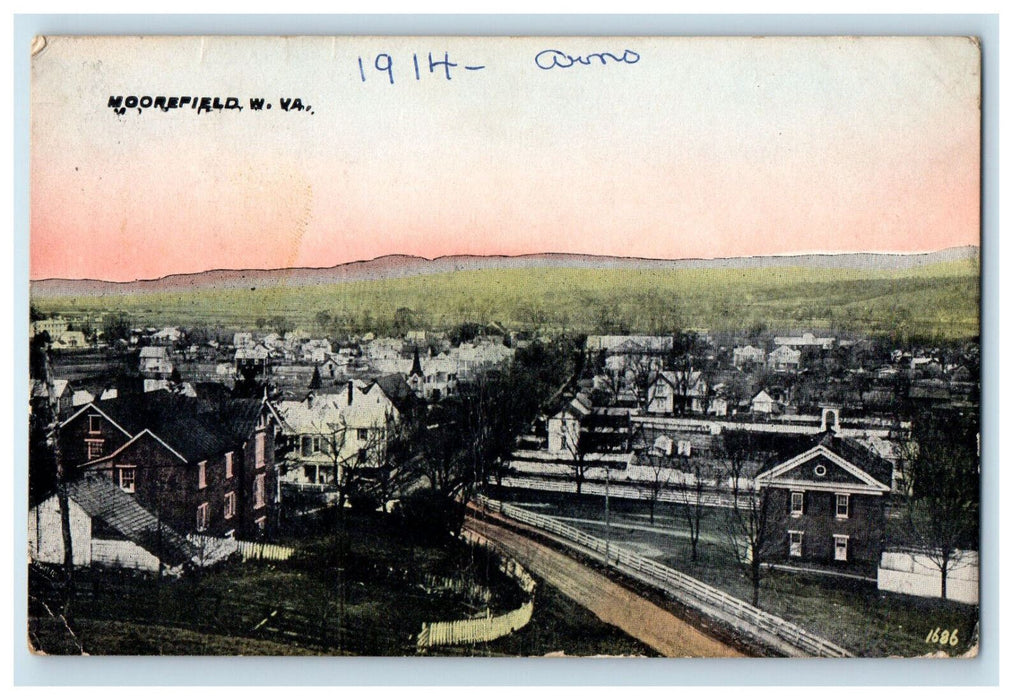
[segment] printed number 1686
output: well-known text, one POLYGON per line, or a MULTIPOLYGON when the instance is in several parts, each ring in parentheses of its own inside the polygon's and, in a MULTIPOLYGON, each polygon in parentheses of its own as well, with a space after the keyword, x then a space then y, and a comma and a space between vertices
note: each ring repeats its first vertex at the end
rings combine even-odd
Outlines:
POLYGON ((937 643, 941 645, 957 646, 958 642, 958 629, 949 630, 936 627, 929 632, 925 639, 925 643, 937 643))

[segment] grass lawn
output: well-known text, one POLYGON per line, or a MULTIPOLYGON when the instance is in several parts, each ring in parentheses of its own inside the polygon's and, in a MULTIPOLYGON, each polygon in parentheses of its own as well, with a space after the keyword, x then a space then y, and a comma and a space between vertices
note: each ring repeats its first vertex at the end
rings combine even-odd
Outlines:
MULTIPOLYGON (((150 624, 89 619, 82 619, 75 625, 78 639, 83 648, 93 654, 130 656, 145 655, 206 655, 225 656, 248 655, 279 656, 312 655, 313 651, 294 644, 285 644, 266 640, 202 633, 177 627, 167 627, 150 624)), ((52 620, 41 620, 32 632, 33 643, 53 654, 77 654, 78 650, 61 626, 52 620)))
MULTIPOLYGON (((495 615, 519 606, 525 598, 516 584, 493 567, 493 561, 485 551, 454 540, 443 546, 424 546, 407 533, 382 524, 378 514, 347 518, 347 537, 332 535, 307 536, 296 543, 299 552, 287 562, 232 562, 201 574, 157 585, 153 579, 109 572, 81 572, 76 583, 80 597, 74 608, 77 643, 62 624, 35 602, 30 608, 30 637, 38 649, 50 654, 77 654, 80 648, 90 654, 289 655, 293 654, 362 655, 406 655, 416 653, 415 639, 424 621, 463 619, 490 609, 495 615), (450 581, 463 581, 466 585, 450 587, 450 581)), ((525 629, 509 638, 476 647, 429 650, 436 655, 537 655, 561 651, 571 655, 607 654, 652 655, 652 651, 540 583, 533 620, 525 629)), ((45 599, 45 577, 31 576, 30 590, 45 599)))
MULTIPOLYGON (((772 571, 765 577, 760 594, 760 608, 794 622, 863 657, 920 656, 942 650, 956 656, 971 648, 979 611, 976 606, 878 591, 875 583, 832 577, 772 571), (936 627, 958 631, 959 644, 952 646, 925 642, 928 632, 936 627)), ((702 524, 698 561, 691 563, 687 527, 679 505, 657 504, 655 525, 649 523, 647 504, 634 501, 611 501, 612 541, 681 571, 730 594, 750 602, 753 588, 737 565, 728 528, 728 509, 707 509, 702 524)), ((596 498, 562 498, 529 492, 515 496, 518 501, 539 513, 561 517, 568 524, 600 537, 605 536, 603 502, 596 498)))

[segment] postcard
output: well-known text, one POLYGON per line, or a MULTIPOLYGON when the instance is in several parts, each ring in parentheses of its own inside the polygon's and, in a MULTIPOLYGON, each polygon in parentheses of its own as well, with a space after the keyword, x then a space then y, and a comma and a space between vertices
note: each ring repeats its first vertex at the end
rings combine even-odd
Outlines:
POLYGON ((212 655, 786 657, 976 657, 979 649, 981 334, 981 46, 971 37, 706 37, 37 36, 31 51, 28 646, 46 655, 212 655))

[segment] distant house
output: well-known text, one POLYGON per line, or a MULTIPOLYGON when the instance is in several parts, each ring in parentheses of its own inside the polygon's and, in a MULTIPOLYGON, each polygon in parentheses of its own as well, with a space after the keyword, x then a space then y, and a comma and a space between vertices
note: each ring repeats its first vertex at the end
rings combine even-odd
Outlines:
POLYGON ((594 409, 587 396, 580 394, 574 398, 562 409, 556 414, 547 419, 547 448, 548 452, 568 458, 576 457, 579 448, 584 449, 581 441, 582 427, 582 422, 592 414, 594 409))
POLYGON ((780 407, 779 403, 772 398, 764 389, 752 398, 751 405, 751 409, 752 413, 766 415, 770 415, 778 411, 780 407))
POLYGON ((457 365, 456 361, 446 355, 431 357, 422 360, 417 349, 415 349, 411 367, 407 377, 407 382, 416 395, 428 401, 436 401, 456 393, 458 384, 457 365))
POLYGON ((78 474, 100 474, 134 497, 148 510, 159 513, 179 533, 198 532, 218 536, 234 533, 247 537, 256 537, 270 527, 277 500, 277 470, 274 456, 275 434, 280 422, 273 408, 265 401, 250 399, 206 401, 161 391, 130 395, 85 405, 60 425, 60 437, 64 459, 78 474))
POLYGON ((659 371, 648 388, 646 409, 648 413, 670 415, 678 413, 710 413, 726 415, 726 401, 715 401, 715 389, 708 386, 706 379, 700 370, 686 373, 677 371, 659 371))
POLYGON ((767 355, 767 366, 774 371, 779 372, 796 372, 799 368, 801 356, 801 352, 783 344, 767 355))
POLYGON ((373 451, 381 449, 400 419, 400 412, 380 386, 351 380, 347 383, 346 390, 339 394, 311 393, 302 401, 281 401, 277 407, 283 428, 284 458, 287 469, 287 480, 292 482, 322 484, 335 482, 336 470, 380 466, 373 462, 373 451))
POLYGON ((258 374, 264 374, 268 372, 272 351, 268 346, 261 342, 255 344, 237 347, 235 351, 234 362, 235 360, 235 369, 239 374, 248 371, 252 371, 258 374))
MULTIPOLYGON (((73 408, 73 402, 74 392, 67 380, 55 378, 52 382, 52 391, 56 406, 58 415, 63 416, 68 415, 73 408)), ((30 406, 34 412, 46 409, 50 400, 50 390, 46 383, 41 380, 33 380, 31 389, 30 406)))
POLYGON ((88 347, 88 342, 83 332, 79 331, 66 331, 54 337, 52 344, 53 349, 59 350, 66 349, 80 349, 88 347))
POLYGON ((158 377, 167 378, 173 371, 173 365, 171 361, 166 347, 162 346, 149 346, 141 348, 139 355, 139 372, 150 377, 158 377))
POLYGON ((874 577, 881 559, 887 498, 891 490, 893 465, 862 445, 833 431, 828 431, 804 440, 763 468, 755 479, 764 510, 768 545, 765 549, 768 561, 809 568, 827 567, 832 570, 854 572, 874 577))
POLYGON ((835 342, 835 338, 831 337, 816 337, 813 333, 807 332, 800 336, 780 337, 774 337, 774 343, 778 346, 786 346, 792 348, 806 348, 810 347, 825 350, 830 350, 833 346, 835 342))
POLYGON ((732 355, 732 362, 733 366, 741 368, 758 367, 765 365, 765 350, 749 345, 746 346, 734 349, 732 355))
POLYGON ((604 351, 608 354, 656 354, 660 355, 669 353, 673 347, 673 336, 610 335, 592 335, 587 337, 585 347, 586 351, 593 352, 604 351))
MULTIPOLYGON (((100 565, 109 567, 156 571, 162 566, 164 573, 179 573, 185 565, 199 563, 200 551, 179 533, 139 504, 137 500, 106 478, 96 474, 89 474, 67 484, 73 561, 76 566, 100 565)), ((57 495, 53 494, 30 509, 28 528, 29 557, 32 561, 55 564, 64 563, 64 552, 61 519, 57 495)))
POLYGON ((232 343, 235 348, 239 348, 254 344, 252 332, 240 332, 234 334, 232 343))
POLYGON ((330 341, 326 339, 315 339, 307 341, 302 347, 301 352, 301 359, 305 362, 319 364, 324 363, 329 358, 332 351, 332 347, 330 341))
POLYGON ((30 326, 30 337, 33 337, 44 332, 48 334, 53 341, 68 330, 68 321, 60 317, 49 318, 33 321, 30 326))
POLYGON ((172 345, 182 340, 183 334, 180 329, 172 327, 167 327, 158 331, 150 336, 150 342, 155 345, 172 345))

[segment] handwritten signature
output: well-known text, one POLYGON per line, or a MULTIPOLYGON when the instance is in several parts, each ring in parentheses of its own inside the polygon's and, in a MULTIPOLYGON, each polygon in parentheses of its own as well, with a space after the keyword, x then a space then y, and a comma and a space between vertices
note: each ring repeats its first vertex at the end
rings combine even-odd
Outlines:
POLYGON ((598 52, 586 55, 571 56, 561 51, 553 49, 547 49, 537 53, 534 59, 537 66, 543 70, 550 70, 554 68, 569 68, 575 65, 591 65, 595 61, 600 61, 603 66, 611 62, 630 64, 636 64, 640 59, 640 55, 634 51, 626 48, 621 56, 610 52, 598 52))

